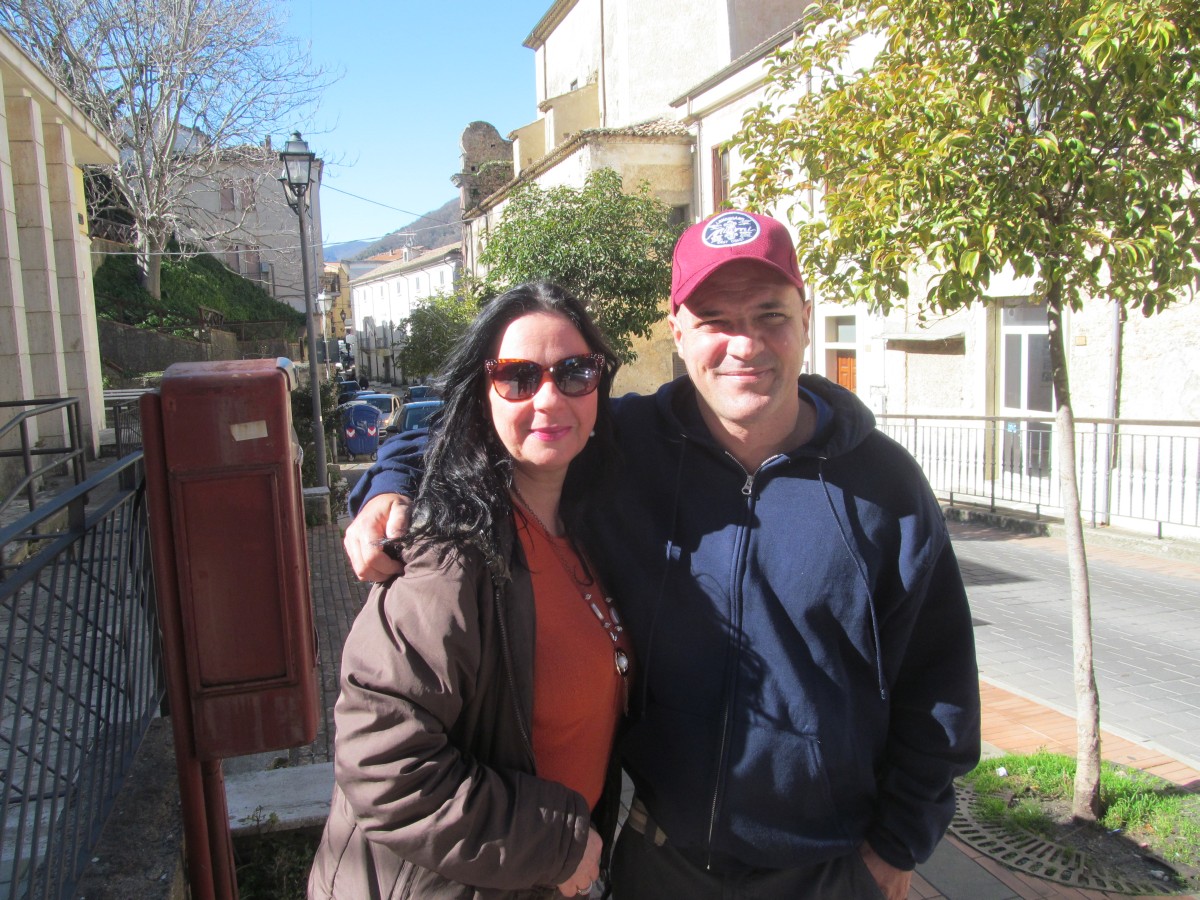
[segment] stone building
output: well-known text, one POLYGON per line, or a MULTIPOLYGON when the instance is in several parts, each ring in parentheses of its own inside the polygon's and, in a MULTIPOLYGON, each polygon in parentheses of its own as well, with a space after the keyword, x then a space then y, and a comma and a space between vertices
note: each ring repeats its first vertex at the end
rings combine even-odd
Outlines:
MULTIPOLYGON (((80 443, 92 456, 98 452, 104 411, 88 229, 81 165, 113 165, 119 151, 99 130, 5 34, 0 31, 0 83, 3 87, 4 107, 0 122, 0 401, 14 403, 68 397, 79 397, 80 443)), ((58 411, 29 421, 29 437, 34 445, 63 446, 69 439, 66 415, 58 411)), ((20 460, 0 459, 0 496, 6 496, 24 472, 20 460)), ((0 419, 0 428, 25 407, 9 405, 0 419)), ((0 442, 0 449, 11 450, 20 446, 15 432, 0 442)))
MULTIPOLYGON (((535 54, 536 119, 511 133, 514 178, 471 206, 464 197, 464 256, 473 268, 481 237, 502 213, 507 196, 522 183, 581 187, 588 173, 605 165, 618 170, 630 186, 644 180, 689 223, 727 207, 743 166, 733 141, 746 111, 764 100, 769 56, 790 40, 807 4, 780 0, 694 0, 681 4, 646 4, 631 0, 555 0, 524 42, 535 54)), ((896 308, 889 316, 815 300, 806 368, 855 390, 876 412, 1019 417, 1044 414, 1049 408, 1045 310, 1029 304, 1029 285, 1014 279, 995 279, 991 291, 996 303, 918 322, 914 306, 896 308)), ((1123 316, 1110 305, 1093 303, 1066 317, 1067 342, 1077 416, 1196 420, 1200 406, 1200 354, 1191 349, 1200 337, 1200 304, 1183 297, 1179 306, 1153 317, 1123 316)), ((640 359, 619 374, 617 390, 649 391, 681 370, 664 322, 652 339, 636 346, 640 359)), ((788 209, 778 208, 775 215, 786 221, 788 209)))

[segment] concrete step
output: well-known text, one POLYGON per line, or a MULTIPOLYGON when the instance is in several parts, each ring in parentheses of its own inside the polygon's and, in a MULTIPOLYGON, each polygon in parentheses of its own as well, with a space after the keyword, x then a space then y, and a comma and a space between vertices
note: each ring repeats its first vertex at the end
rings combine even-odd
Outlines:
POLYGON ((225 777, 226 795, 230 828, 233 837, 258 835, 267 832, 323 827, 329 813, 334 777, 332 762, 287 768, 232 774, 225 777))

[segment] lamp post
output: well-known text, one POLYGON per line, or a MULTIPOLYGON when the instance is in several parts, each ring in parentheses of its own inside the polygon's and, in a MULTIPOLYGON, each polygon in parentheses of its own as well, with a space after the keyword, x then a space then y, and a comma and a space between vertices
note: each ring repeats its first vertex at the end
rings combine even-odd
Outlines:
POLYGON ((311 168, 315 157, 298 131, 294 132, 279 156, 285 168, 279 178, 289 205, 299 218, 300 246, 303 286, 307 323, 307 343, 311 388, 317 486, 328 489, 328 478, 324 431, 321 406, 319 371, 317 365, 314 307, 310 284, 307 229, 305 220, 306 198, 311 182, 311 168))
POLYGON ((341 339, 343 344, 339 346, 339 358, 343 363, 343 365, 348 365, 347 361, 342 358, 342 347, 344 346, 346 355, 349 355, 349 343, 346 328, 347 312, 343 308, 340 312, 342 327, 341 339))
POLYGON ((315 310, 320 319, 321 325, 321 342, 326 378, 330 377, 331 364, 330 359, 327 323, 327 317, 330 307, 328 295, 322 291, 317 294, 315 310))

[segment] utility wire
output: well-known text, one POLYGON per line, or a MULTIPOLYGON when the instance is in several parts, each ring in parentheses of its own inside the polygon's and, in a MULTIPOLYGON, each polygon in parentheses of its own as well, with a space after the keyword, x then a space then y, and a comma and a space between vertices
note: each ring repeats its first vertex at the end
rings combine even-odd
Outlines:
MULTIPOLYGON (((414 216, 418 219, 429 219, 432 221, 437 221, 426 214, 419 214, 411 211, 396 207, 337 188, 329 184, 322 182, 321 187, 322 190, 331 190, 384 208, 414 216)), ((438 223, 443 225, 452 223, 438 223)))

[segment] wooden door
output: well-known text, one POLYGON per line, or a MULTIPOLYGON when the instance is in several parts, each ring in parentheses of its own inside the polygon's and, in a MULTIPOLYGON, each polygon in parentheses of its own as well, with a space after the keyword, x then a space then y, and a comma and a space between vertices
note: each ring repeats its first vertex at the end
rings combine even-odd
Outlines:
POLYGON ((841 350, 836 352, 836 382, 851 391, 856 391, 856 356, 854 351, 841 350))

